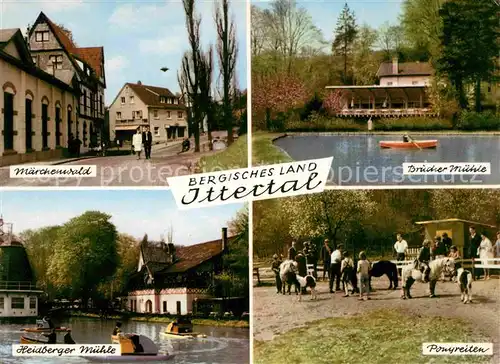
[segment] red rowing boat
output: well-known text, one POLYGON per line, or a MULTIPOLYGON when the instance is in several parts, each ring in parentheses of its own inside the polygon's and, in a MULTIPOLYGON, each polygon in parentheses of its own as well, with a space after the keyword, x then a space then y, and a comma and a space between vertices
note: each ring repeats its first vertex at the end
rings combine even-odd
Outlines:
POLYGON ((381 148, 407 149, 416 149, 433 148, 437 148, 438 140, 421 140, 419 141, 411 141, 407 142, 399 141, 380 141, 379 144, 381 148))

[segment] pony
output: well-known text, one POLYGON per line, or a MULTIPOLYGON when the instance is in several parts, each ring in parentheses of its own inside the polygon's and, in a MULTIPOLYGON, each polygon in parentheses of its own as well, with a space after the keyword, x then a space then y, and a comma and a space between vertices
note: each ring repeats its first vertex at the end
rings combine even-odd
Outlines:
MULTIPOLYGON (((440 278, 442 273, 453 274, 455 270, 455 263, 453 258, 440 258, 432 261, 428 264, 428 269, 430 270, 429 277, 429 284, 430 296, 431 298, 436 297, 435 292, 436 283, 440 278)), ((402 268, 402 293, 401 298, 405 299, 407 298, 411 299, 410 289, 415 281, 426 283, 424 273, 416 267, 415 262, 402 268)))
POLYGON ((392 262, 383 260, 377 262, 373 264, 370 273, 370 277, 369 284, 370 290, 372 290, 371 283, 371 277, 380 277, 385 274, 388 278, 390 282, 389 289, 397 289, 398 285, 398 270, 396 264, 392 262))
POLYGON ((291 293, 291 286, 294 285, 296 294, 298 294, 298 289, 301 287, 297 279, 297 273, 298 269, 296 261, 291 260, 286 260, 281 263, 280 268, 280 277, 282 284, 282 292, 284 296, 286 294, 285 289, 288 284, 288 290, 289 296, 291 293))
POLYGON ((457 282, 460 288, 461 292, 461 300, 464 304, 468 303, 472 303, 472 284, 473 278, 471 272, 462 268, 458 268, 457 273, 457 282))
POLYGON ((299 300, 300 302, 304 291, 307 287, 311 288, 311 300, 313 300, 317 298, 316 287, 316 280, 312 275, 308 275, 304 277, 300 276, 297 273, 296 278, 299 283, 301 289, 300 290, 299 300))

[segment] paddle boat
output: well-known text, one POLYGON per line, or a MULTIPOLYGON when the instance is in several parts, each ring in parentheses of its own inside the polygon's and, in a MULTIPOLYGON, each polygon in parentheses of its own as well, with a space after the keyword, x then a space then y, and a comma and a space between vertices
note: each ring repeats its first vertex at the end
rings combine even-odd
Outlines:
POLYGON ((161 334, 172 338, 181 339, 207 338, 207 335, 199 333, 193 332, 193 324, 189 319, 185 318, 178 318, 178 319, 170 323, 167 327, 166 331, 161 334))
POLYGON ((21 331, 27 332, 30 333, 49 333, 54 328, 57 333, 64 332, 64 334, 66 332, 70 329, 66 327, 51 327, 51 324, 50 319, 45 319, 45 318, 41 320, 36 320, 36 327, 27 328, 23 328, 21 331))
MULTIPOLYGON (((49 334, 51 331, 51 329, 44 329, 36 330, 33 328, 26 328, 21 330, 26 333, 37 334, 36 338, 29 337, 25 335, 21 335, 20 344, 48 344, 48 337, 41 338, 46 335, 44 334, 49 334)), ((68 328, 59 328, 55 330, 56 335, 69 333, 72 331, 68 328)), ((59 340, 59 336, 56 340, 56 344, 65 344, 64 337, 59 340)))
POLYGON ((136 361, 159 362, 167 361, 173 359, 176 355, 168 354, 159 354, 158 348, 153 341, 146 336, 132 333, 128 333, 126 334, 112 335, 111 338, 112 344, 119 344, 121 347, 121 356, 89 356, 84 358, 87 360, 93 362, 127 362, 136 361))
POLYGON ((403 141, 380 141, 379 144, 381 148, 404 149, 417 149, 436 148, 439 140, 412 140, 407 142, 403 141))

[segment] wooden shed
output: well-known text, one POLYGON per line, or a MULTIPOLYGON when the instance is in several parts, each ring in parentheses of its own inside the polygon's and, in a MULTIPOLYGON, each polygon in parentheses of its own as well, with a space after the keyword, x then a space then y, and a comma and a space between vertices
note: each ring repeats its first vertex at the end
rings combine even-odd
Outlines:
POLYGON ((464 257, 464 250, 468 247, 469 239, 469 227, 474 226, 478 234, 485 232, 489 239, 491 240, 495 238, 495 234, 497 230, 495 226, 487 224, 471 221, 454 218, 448 219, 416 222, 416 224, 425 226, 425 237, 432 240, 437 236, 442 236, 442 234, 446 232, 451 239, 453 244, 457 247, 462 257, 464 257))

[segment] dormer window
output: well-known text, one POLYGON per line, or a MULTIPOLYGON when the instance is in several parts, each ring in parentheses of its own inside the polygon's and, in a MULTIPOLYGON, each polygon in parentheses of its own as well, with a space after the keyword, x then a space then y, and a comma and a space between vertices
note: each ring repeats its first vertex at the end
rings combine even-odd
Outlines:
POLYGON ((49 40, 49 31, 36 31, 35 34, 35 41, 38 42, 48 42, 49 40))
POLYGON ((161 96, 160 99, 160 103, 165 103, 165 97, 161 96))

